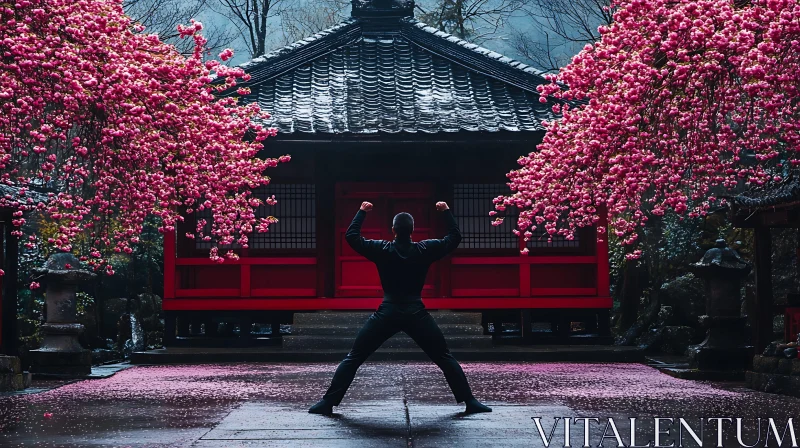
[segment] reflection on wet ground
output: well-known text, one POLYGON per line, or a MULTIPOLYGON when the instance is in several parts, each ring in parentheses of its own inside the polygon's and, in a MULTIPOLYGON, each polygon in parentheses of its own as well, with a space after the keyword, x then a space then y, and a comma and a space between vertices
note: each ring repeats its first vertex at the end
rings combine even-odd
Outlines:
MULTIPOLYGON (((772 419, 781 434, 789 419, 800 412, 800 399, 751 391, 733 383, 708 383, 676 379, 640 364, 504 363, 463 363, 475 395, 495 409, 491 414, 463 416, 436 366, 424 363, 365 363, 344 401, 332 417, 310 415, 306 411, 325 391, 336 364, 262 364, 137 366, 105 379, 75 382, 38 393, 0 397, 0 446, 314 446, 325 447, 348 446, 545 446, 533 417, 541 417, 542 435, 553 440, 550 446, 565 446, 564 418, 570 418, 569 437, 572 446, 584 446, 584 423, 588 423, 590 446, 631 445, 631 418, 636 416, 635 443, 645 445, 656 436, 654 417, 686 419, 683 427, 676 421, 660 421, 662 446, 682 438, 683 446, 698 446, 686 426, 705 442, 702 446, 717 446, 717 422, 708 418, 734 418, 723 423, 722 446, 764 445, 768 422, 764 420, 759 434, 757 418, 772 419), (742 418, 741 444, 737 439, 736 418, 742 418), (702 434, 699 419, 705 418, 702 434)), ((788 430, 782 446, 792 446, 788 430)), ((772 433, 768 446, 778 446, 772 433)))

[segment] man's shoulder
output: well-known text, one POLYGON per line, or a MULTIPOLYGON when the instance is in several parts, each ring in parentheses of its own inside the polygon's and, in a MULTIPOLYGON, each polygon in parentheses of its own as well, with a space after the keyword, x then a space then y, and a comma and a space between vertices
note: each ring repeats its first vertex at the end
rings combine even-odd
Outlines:
POLYGON ((391 241, 384 240, 380 239, 377 239, 373 240, 368 240, 370 243, 376 247, 380 248, 382 250, 386 250, 393 245, 393 242, 391 241))
POLYGON ((427 240, 422 240, 415 243, 418 247, 423 248, 423 249, 431 245, 439 244, 440 241, 436 239, 425 239, 427 240))

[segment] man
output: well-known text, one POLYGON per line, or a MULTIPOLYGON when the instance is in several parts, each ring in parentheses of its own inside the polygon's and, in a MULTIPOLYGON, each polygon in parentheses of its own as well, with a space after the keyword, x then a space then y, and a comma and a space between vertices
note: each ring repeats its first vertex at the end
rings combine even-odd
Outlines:
POLYGON ((354 378, 358 367, 390 337, 401 331, 409 335, 438 366, 442 371, 458 403, 466 402, 466 413, 491 412, 490 408, 482 404, 473 396, 464 373, 459 364, 449 351, 443 334, 421 300, 421 293, 429 266, 453 251, 460 244, 461 234, 456 221, 445 202, 436 202, 436 209, 443 213, 448 225, 448 234, 442 239, 434 239, 412 242, 411 237, 414 225, 412 216, 407 213, 399 213, 394 217, 392 229, 395 237, 394 241, 368 240, 361 236, 361 227, 366 215, 374 206, 368 202, 363 202, 346 233, 346 240, 354 250, 376 264, 384 292, 383 302, 369 318, 357 335, 352 349, 336 370, 330 386, 322 400, 309 409, 309 413, 331 415, 333 406, 338 406, 354 378))

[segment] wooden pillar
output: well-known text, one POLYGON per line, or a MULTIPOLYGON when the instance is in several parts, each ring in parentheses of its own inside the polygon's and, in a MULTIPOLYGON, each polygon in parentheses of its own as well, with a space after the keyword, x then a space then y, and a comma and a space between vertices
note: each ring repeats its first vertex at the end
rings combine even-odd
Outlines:
POLYGON ((164 341, 164 345, 168 347, 174 344, 176 340, 177 322, 177 313, 173 311, 164 311, 165 320, 164 341))
POLYGON ((606 297, 610 296, 610 282, 609 273, 610 269, 609 262, 608 231, 608 212, 605 205, 601 205, 596 208, 598 208, 599 218, 598 227, 605 227, 606 231, 602 236, 595 233, 597 268, 597 295, 601 297, 606 297), (602 237, 602 241, 597 241, 598 236, 602 237))
POLYGON ((532 314, 530 309, 524 309, 520 311, 520 335, 524 342, 532 342, 532 334, 531 330, 532 320, 532 314))
POLYGON ((571 333, 571 321, 570 314, 571 310, 561 309, 558 314, 558 332, 557 337, 560 342, 565 342, 569 340, 571 333))
POLYGON ((597 317, 598 321, 597 329, 600 337, 611 337, 610 324, 610 313, 608 309, 603 309, 598 311, 597 317))
POLYGON ((252 317, 248 315, 243 315, 239 322, 239 326, 240 330, 239 337, 242 339, 249 339, 251 336, 253 321, 252 317))
POLYGON ((218 324, 211 314, 206 314, 203 319, 204 332, 205 336, 210 337, 214 337, 218 336, 218 324))
POLYGON ((163 239, 164 251, 164 260, 163 264, 164 268, 164 273, 163 277, 164 281, 163 294, 164 299, 174 299, 176 286, 175 278, 176 274, 176 230, 165 232, 163 239))
MULTIPOLYGON (((599 215, 598 227, 605 227, 605 231, 602 235, 596 234, 596 227, 593 236, 596 242, 595 251, 597 263, 597 296, 602 297, 606 297, 610 296, 610 280, 609 237, 608 212, 605 204, 602 204, 597 207, 599 215), (603 241, 598 241, 599 237, 603 241)), ((597 330, 600 337, 610 337, 609 309, 602 309, 597 311, 597 330)), ((626 262, 626 267, 631 264, 626 262)))
POLYGON ((17 287, 18 265, 18 244, 17 237, 12 234, 13 226, 7 219, 3 226, 5 253, 3 260, 3 267, 4 273, 3 280, 2 303, 2 340, 3 342, 2 353, 11 356, 17 356, 18 352, 17 341, 18 341, 16 316, 17 312, 17 287))
MULTIPOLYGON (((519 237, 519 297, 526 298, 531 298, 531 265, 529 262, 529 256, 527 252, 522 252, 527 246, 528 242, 525 241, 524 237, 519 237)), ((531 324, 532 326, 532 311, 529 309, 522 309, 520 312, 520 335, 523 341, 528 342, 532 342, 531 324)))
POLYGON ((203 323, 202 318, 199 318, 195 312, 190 319, 190 331, 189 336, 198 336, 202 334, 201 327, 203 323))
MULTIPOLYGON (((437 296, 442 297, 452 297, 451 274, 452 269, 451 256, 449 256, 437 263, 439 282, 439 287, 437 292, 437 296)), ((441 176, 436 179, 434 187, 434 202, 443 201, 448 203, 452 210, 454 206, 453 199, 453 183, 451 178, 445 176, 441 176)), ((438 216, 438 212, 433 213, 432 226, 435 232, 433 238, 438 238, 447 231, 444 227, 442 218, 438 216)))
POLYGON ((278 321, 273 321, 271 324, 271 337, 281 337, 280 328, 280 322, 278 321))
POLYGON ((328 153, 318 152, 315 156, 315 188, 316 242, 317 264, 317 296, 332 298, 335 294, 335 240, 336 236, 335 195, 335 179, 333 175, 336 171, 332 165, 336 161, 328 153))
MULTIPOLYGON (((528 253, 520 254, 519 273, 519 296, 525 298, 531 297, 531 265, 528 261, 528 253)), ((524 239, 520 238, 521 243, 525 245, 524 239)))
MULTIPOLYGON (((186 238, 186 233, 195 234, 197 225, 197 211, 187 214, 185 211, 186 207, 180 207, 180 214, 184 217, 184 221, 175 223, 175 232, 171 232, 172 236, 172 248, 170 253, 175 257, 181 258, 198 256, 207 257, 209 253, 208 249, 201 251, 197 249, 198 239, 186 238)), ((165 234, 165 248, 167 235, 165 234)))
MULTIPOLYGON (((4 337, 4 328, 3 324, 4 316, 4 303, 3 296, 4 296, 2 288, 4 284, 4 280, 3 276, 0 276, 0 355, 4 354, 6 353, 4 343, 9 339, 4 337)), ((5 268, 5 260, 3 247, 4 243, 4 232, 2 232, 2 228, 0 228, 0 267, 5 268)), ((5 223, 0 222, 0 226, 4 226, 5 223)))
POLYGON ((585 317, 582 318, 585 328, 586 332, 590 334, 595 334, 598 332, 599 318, 599 312, 595 312, 591 311, 588 315, 584 314, 585 317))
POLYGON ((240 273, 240 297, 247 298, 251 297, 251 267, 250 263, 243 262, 239 265, 240 273))
POLYGON ((755 227, 754 238, 756 290, 756 305, 754 344, 755 353, 759 353, 771 342, 773 335, 773 301, 771 259, 772 251, 771 230, 767 227, 755 227))
POLYGON ((189 314, 185 312, 176 313, 176 319, 177 337, 188 337, 190 333, 190 323, 191 323, 189 314))

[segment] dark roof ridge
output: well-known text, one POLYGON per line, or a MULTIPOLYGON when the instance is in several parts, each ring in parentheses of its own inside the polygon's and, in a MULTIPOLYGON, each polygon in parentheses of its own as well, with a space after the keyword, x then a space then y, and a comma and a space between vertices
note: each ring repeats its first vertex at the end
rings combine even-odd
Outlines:
MULTIPOLYGON (((397 30, 384 29, 388 35, 391 31, 397 31, 416 45, 439 56, 472 70, 531 92, 537 92, 536 86, 549 83, 543 76, 545 72, 491 50, 439 30, 413 18, 403 18, 396 21, 399 25, 397 30)), ((298 66, 325 55, 362 37, 364 33, 364 19, 350 18, 332 27, 239 65, 251 75, 250 81, 237 83, 242 87, 253 86, 277 76, 298 66)), ((369 34, 380 34, 379 30, 370 30, 369 34)))
POLYGON ((271 59, 276 59, 289 53, 306 47, 319 40, 328 36, 336 34, 351 25, 355 24, 359 21, 353 18, 349 18, 331 27, 318 32, 312 35, 297 41, 271 51, 261 56, 257 57, 238 65, 238 67, 245 69, 268 61, 271 59))
POLYGON ((734 203, 740 207, 759 208, 765 207, 786 206, 793 204, 800 200, 800 171, 797 169, 791 169, 786 177, 779 182, 772 182, 756 187, 754 187, 733 197, 734 203))
MULTIPOLYGON (((409 18, 401 20, 407 25, 403 27, 404 35, 412 42, 439 56, 468 69, 528 91, 538 94, 537 86, 551 82, 542 76, 544 72, 521 62, 439 30, 418 20, 409 18)), ((551 101, 564 102, 551 97, 551 101)))
POLYGON ((25 188, 26 192, 24 195, 20 195, 20 191, 24 188, 14 184, 0 183, 0 194, 10 202, 15 202, 21 206, 35 206, 38 202, 48 203, 49 197, 47 193, 40 191, 36 188, 30 187, 25 188), (32 202, 28 203, 28 199, 32 199, 32 202))
MULTIPOLYGON (((238 67, 244 69, 252 78, 248 81, 237 81, 237 87, 249 87, 278 76, 316 58, 321 57, 359 38, 361 34, 357 19, 351 18, 313 35, 295 42, 238 65, 238 67)), ((220 95, 225 96, 235 93, 236 89, 228 89, 220 95)))
POLYGON ((402 21, 417 28, 439 37, 466 49, 509 66, 511 68, 517 69, 536 76, 542 77, 543 81, 547 81, 543 76, 545 72, 522 62, 503 55, 497 52, 473 43, 435 28, 414 18, 407 18, 402 21))

